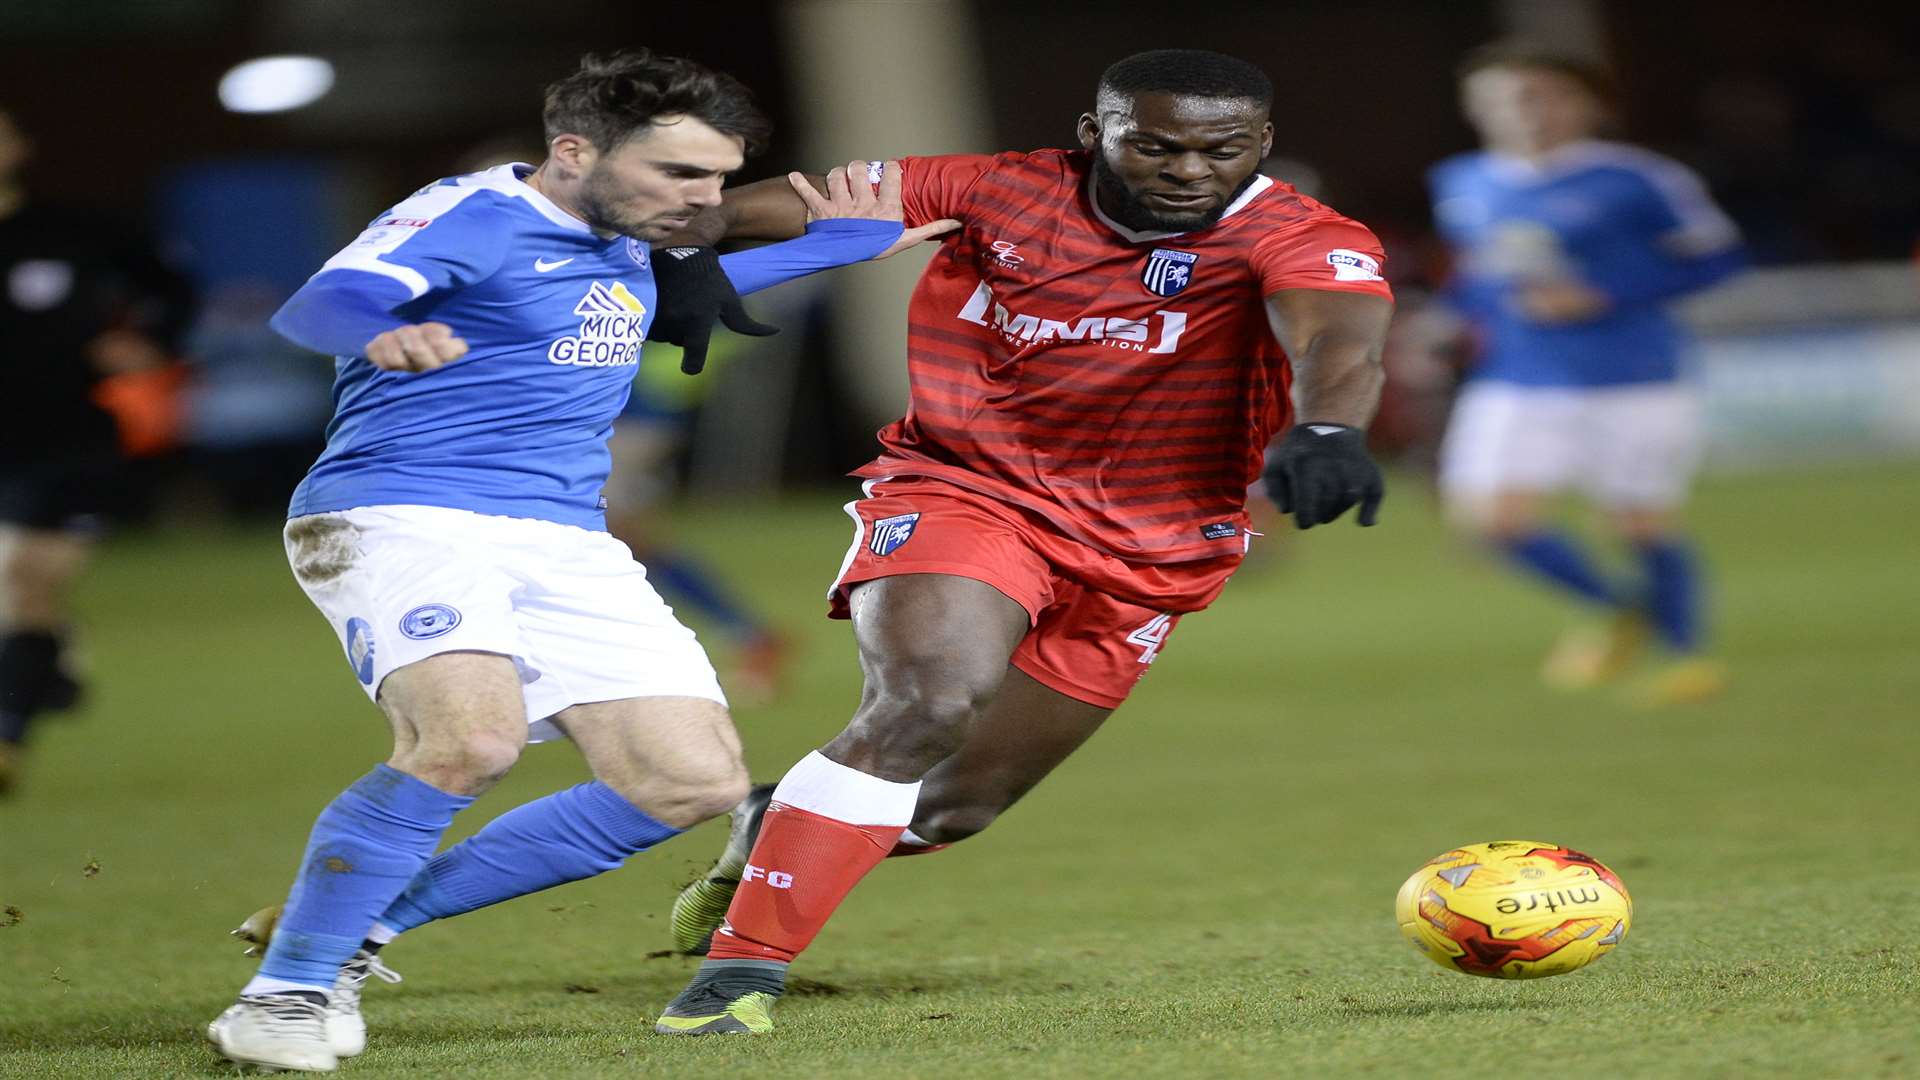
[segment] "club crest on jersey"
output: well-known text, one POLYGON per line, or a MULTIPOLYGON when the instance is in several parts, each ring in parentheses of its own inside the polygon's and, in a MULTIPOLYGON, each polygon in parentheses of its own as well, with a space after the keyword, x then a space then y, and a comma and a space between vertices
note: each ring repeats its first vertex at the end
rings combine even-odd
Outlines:
POLYGON ((643 270, 649 266, 650 256, 650 249, 647 244, 630 236, 626 241, 626 249, 628 256, 643 270))
POLYGON ((1181 292, 1191 284, 1193 269, 1198 257, 1194 254, 1177 250, 1156 248, 1151 252, 1142 273, 1142 282, 1148 291, 1162 297, 1171 297, 1181 292))
POLYGON ((874 523, 873 534, 868 547, 877 556, 887 556, 907 542, 913 534, 921 514, 915 512, 881 519, 874 523))
POLYGON ((552 364, 585 367, 618 367, 637 364, 645 329, 646 306, 620 281, 609 287, 595 280, 572 312, 582 318, 578 335, 559 339, 550 344, 548 355, 552 364))

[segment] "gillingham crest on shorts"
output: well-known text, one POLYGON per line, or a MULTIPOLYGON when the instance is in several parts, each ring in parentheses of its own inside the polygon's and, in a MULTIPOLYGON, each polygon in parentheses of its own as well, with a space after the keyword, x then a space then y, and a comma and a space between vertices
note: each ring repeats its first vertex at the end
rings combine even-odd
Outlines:
POLYGON ((911 538, 921 514, 916 512, 880 519, 874 523, 873 535, 869 543, 869 549, 877 556, 886 556, 899 548, 911 538))
POLYGON ((1142 272, 1142 283, 1150 292, 1162 297, 1171 297, 1183 291, 1191 283, 1194 266, 1198 258, 1196 254, 1170 249, 1153 249, 1142 272))
POLYGON ((346 651, 348 660, 360 682, 364 685, 372 685, 374 672, 375 650, 370 623, 363 619, 354 616, 348 620, 346 628, 346 651))
POLYGON ((427 604, 416 607, 405 614, 400 621, 400 629, 407 637, 418 640, 430 639, 444 635, 459 625, 461 616, 457 609, 445 604, 427 604))

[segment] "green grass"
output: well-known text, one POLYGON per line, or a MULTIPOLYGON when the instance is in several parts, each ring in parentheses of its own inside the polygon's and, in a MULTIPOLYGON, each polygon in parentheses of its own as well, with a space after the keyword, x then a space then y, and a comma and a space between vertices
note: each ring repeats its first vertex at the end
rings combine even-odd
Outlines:
MULTIPOLYGON (((1737 682, 1724 700, 1692 709, 1641 713, 1606 695, 1558 697, 1533 681, 1538 654, 1567 616, 1560 606, 1446 541, 1412 482, 1401 482, 1380 529, 1316 529, 1181 626, 1133 700, 1087 748, 989 833, 941 855, 887 863, 861 887, 801 964, 772 1039, 665 1040, 648 1034, 652 1014, 685 980, 693 961, 648 955, 667 946, 665 907, 721 840, 713 824, 602 878, 421 929, 388 953, 407 983, 369 989, 372 1048, 344 1070, 362 1076, 778 1075, 786 1077, 1426 1075, 1915 1076, 1920 1067, 1920 573, 1915 560, 1920 468, 1886 467, 1714 480, 1700 492, 1696 520, 1714 559, 1716 624, 1737 682), (1625 944, 1590 970, 1536 983, 1493 982, 1439 971, 1401 942, 1390 918, 1394 889, 1424 859, 1458 843, 1497 838, 1554 839, 1609 860, 1635 893, 1637 922, 1625 944)), ((314 813, 385 751, 383 726, 285 569, 270 529, 125 537, 107 547, 81 598, 98 692, 86 715, 43 726, 27 788, 0 809, 0 900, 23 918, 0 932, 0 1076, 217 1075, 199 1032, 251 971, 223 931, 283 892, 314 813)), ((845 518, 826 498, 688 510, 682 527, 784 619, 804 648, 790 698, 739 717, 758 776, 770 777, 839 728, 855 698, 857 671, 846 626, 819 619, 819 591, 845 548, 845 518)), ((539 747, 458 829, 579 777, 570 749, 539 747)))

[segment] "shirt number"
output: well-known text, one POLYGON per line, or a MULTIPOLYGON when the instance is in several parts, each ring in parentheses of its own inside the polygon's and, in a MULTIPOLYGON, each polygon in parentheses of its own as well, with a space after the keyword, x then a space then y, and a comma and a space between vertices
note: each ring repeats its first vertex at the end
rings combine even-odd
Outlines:
POLYGON ((1161 614, 1127 634, 1126 641, 1142 650, 1137 662, 1144 665, 1150 664, 1155 660, 1171 629, 1173 618, 1170 614, 1161 614))

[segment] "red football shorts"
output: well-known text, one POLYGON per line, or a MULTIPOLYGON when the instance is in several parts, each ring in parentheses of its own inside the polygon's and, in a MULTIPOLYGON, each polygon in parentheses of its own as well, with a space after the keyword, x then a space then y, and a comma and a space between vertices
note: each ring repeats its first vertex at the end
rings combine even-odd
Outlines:
POLYGON ((1013 665, 1044 685, 1070 697, 1108 709, 1117 708, 1154 661, 1181 615, 1209 604, 1240 561, 1238 557, 1172 564, 1132 564, 1069 537, 1039 516, 992 497, 929 477, 899 477, 867 483, 867 496, 846 506, 857 523, 854 541, 829 595, 831 618, 849 618, 848 592, 858 582, 905 574, 948 574, 988 583, 1026 609, 1033 626, 1010 658, 1013 665))

